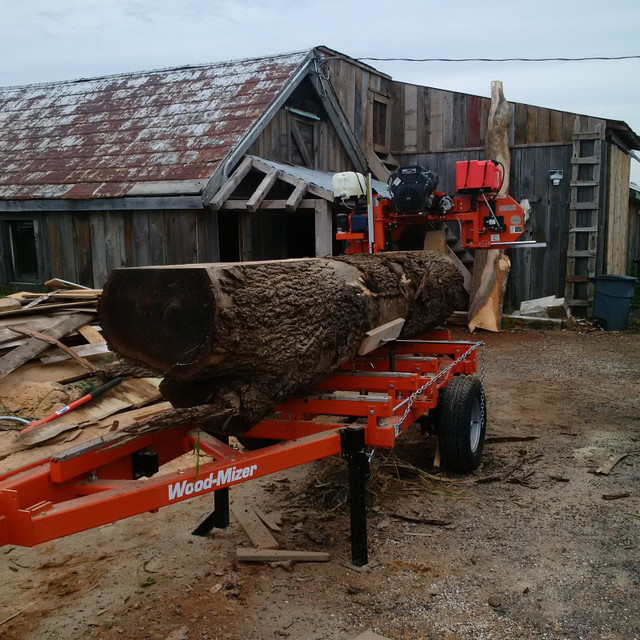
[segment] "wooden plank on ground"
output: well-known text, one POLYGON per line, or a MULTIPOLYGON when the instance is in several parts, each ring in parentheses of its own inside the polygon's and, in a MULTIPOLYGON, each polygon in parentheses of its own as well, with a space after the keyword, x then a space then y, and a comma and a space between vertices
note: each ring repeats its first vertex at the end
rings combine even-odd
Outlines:
MULTIPOLYGON (((0 359, 0 378, 4 377, 32 358, 38 355, 48 348, 48 344, 37 338, 30 338, 21 346, 14 349, 0 359)), ((78 313, 65 317, 47 329, 43 331, 44 334, 53 338, 60 338, 88 322, 92 318, 91 314, 83 313, 78 313)))
POLYGON ((253 507, 256 514, 264 524, 268 527, 273 531, 280 531, 281 527, 267 514, 263 510, 258 507, 253 507))
POLYGON ((236 559, 243 562, 281 562, 285 561, 304 562, 328 562, 330 559, 330 554, 326 552, 294 551, 286 550, 272 550, 241 548, 236 549, 236 559))
POLYGON ((279 544, 258 517, 252 507, 243 504, 233 503, 231 509, 234 515, 249 538, 252 544, 260 550, 273 550, 279 548, 279 544))

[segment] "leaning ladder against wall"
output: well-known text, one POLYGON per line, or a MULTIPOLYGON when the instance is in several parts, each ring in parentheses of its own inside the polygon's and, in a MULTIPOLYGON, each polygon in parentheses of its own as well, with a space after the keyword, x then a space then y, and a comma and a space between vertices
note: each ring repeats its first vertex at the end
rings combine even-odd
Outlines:
POLYGON ((576 117, 574 132, 572 137, 573 143, 570 211, 565 296, 573 314, 577 316, 591 316, 593 308, 594 287, 588 278, 596 274, 598 239, 598 224, 601 193, 601 144, 603 135, 601 123, 596 124, 591 131, 582 132, 580 118, 576 117))

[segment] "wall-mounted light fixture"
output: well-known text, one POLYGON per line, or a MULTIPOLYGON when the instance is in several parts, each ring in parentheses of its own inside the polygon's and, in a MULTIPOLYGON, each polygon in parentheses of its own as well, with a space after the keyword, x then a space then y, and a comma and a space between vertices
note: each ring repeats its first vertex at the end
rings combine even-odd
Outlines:
POLYGON ((563 178, 563 171, 561 170, 550 170, 549 173, 549 180, 552 181, 552 182, 554 186, 558 186, 562 180, 563 178))

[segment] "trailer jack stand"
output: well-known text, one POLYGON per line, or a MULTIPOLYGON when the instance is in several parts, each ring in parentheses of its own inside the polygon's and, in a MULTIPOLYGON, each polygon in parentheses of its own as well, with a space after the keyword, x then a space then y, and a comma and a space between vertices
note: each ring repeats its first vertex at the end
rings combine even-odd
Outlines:
MULTIPOLYGON (((192 535, 203 537, 209 534, 214 528, 221 529, 226 529, 229 525, 229 487, 219 489, 214 492, 214 511, 207 516, 193 531, 192 535)), ((228 436, 218 436, 218 440, 228 446, 229 440, 228 436)))
POLYGON ((342 457, 347 460, 349 473, 350 512, 352 564, 356 567, 362 567, 368 564, 368 551, 366 509, 366 484, 369 477, 369 456, 365 448, 365 429, 361 426, 350 426, 340 431, 342 457))

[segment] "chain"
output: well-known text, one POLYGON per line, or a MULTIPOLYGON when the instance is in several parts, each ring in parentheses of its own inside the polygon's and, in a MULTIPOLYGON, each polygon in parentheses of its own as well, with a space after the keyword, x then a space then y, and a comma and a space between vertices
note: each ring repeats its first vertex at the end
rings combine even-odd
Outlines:
POLYGON ((411 410, 414 402, 417 397, 422 394, 432 385, 442 378, 458 364, 466 359, 472 352, 481 347, 480 370, 480 376, 482 388, 481 397, 482 419, 484 424, 485 403, 484 394, 484 375, 485 353, 485 342, 476 342, 469 349, 436 375, 428 380, 423 386, 418 389, 409 397, 407 406, 401 418, 393 425, 397 436, 401 426, 411 410))

